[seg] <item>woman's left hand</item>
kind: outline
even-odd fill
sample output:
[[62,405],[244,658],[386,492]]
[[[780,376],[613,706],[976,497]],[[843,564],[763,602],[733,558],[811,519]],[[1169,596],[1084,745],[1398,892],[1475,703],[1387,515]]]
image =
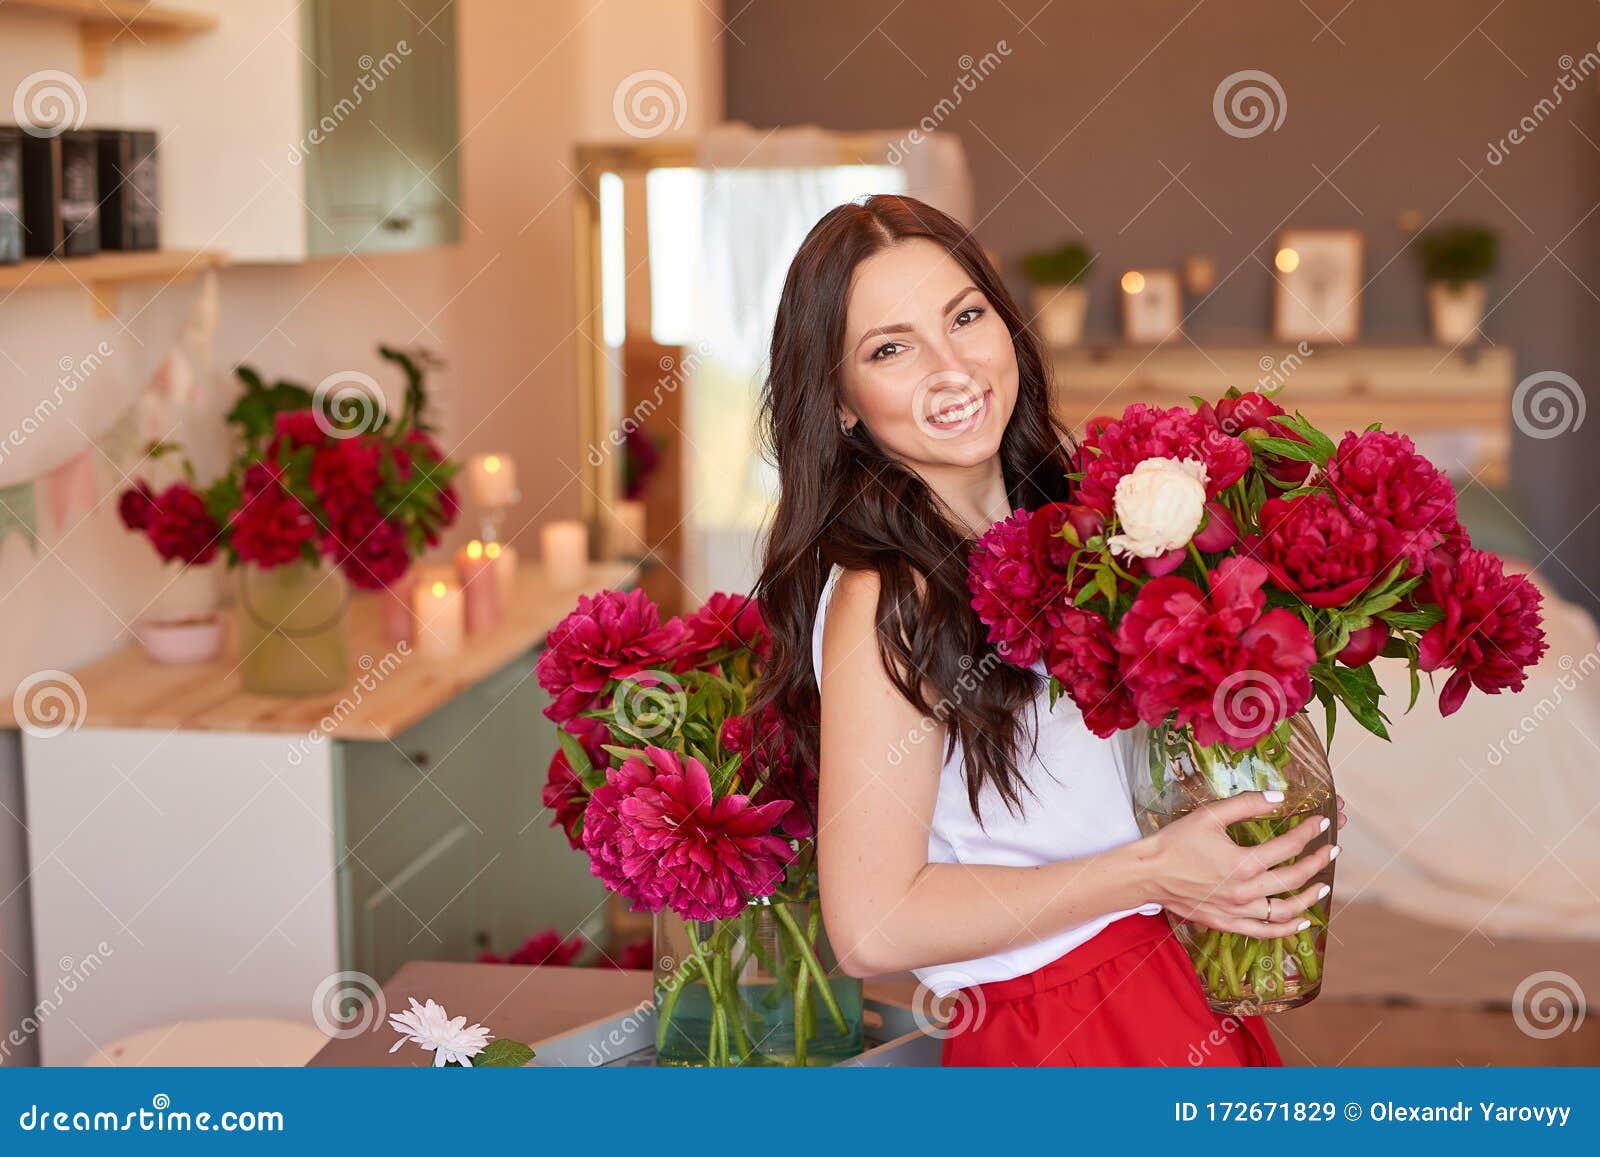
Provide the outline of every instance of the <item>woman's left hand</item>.
[[1337,824],[1336,831],[1343,828],[1347,821],[1343,797],[1336,794]]

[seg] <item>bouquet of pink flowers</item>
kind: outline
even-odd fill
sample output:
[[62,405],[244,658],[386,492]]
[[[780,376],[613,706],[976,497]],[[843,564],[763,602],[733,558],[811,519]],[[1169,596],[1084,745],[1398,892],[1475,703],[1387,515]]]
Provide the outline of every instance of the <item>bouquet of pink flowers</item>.
[[[825,967],[815,873],[816,771],[800,763],[775,712],[746,709],[771,643],[756,602],[738,595],[716,594],[697,613],[665,621],[644,591],[606,591],[587,597],[550,634],[536,671],[552,701],[544,713],[559,726],[560,748],[552,759],[543,799],[572,846],[587,853],[591,872],[635,910],[675,914],[679,923],[657,923],[658,1058],[664,1063],[807,1063],[808,1056],[860,1042],[859,1012],[846,1018],[852,984],[859,1009],[859,984]],[[813,995],[827,1008],[834,1032],[818,1034]],[[752,984],[752,968],[766,979]]]
[[[1290,790],[1282,820],[1237,826],[1237,841],[1256,844],[1333,805],[1325,758],[1301,714],[1314,696],[1325,708],[1328,743],[1340,702],[1361,726],[1388,739],[1373,660],[1382,654],[1408,663],[1414,706],[1422,673],[1448,672],[1438,703],[1445,716],[1457,711],[1468,691],[1519,690],[1545,649],[1538,587],[1472,543],[1457,519],[1453,484],[1403,436],[1373,427],[1334,440],[1262,394],[1231,391],[1219,402],[1164,409],[1134,403],[1118,418],[1091,421],[1075,461],[1076,501],[1016,513],[992,527],[971,553],[969,577],[973,606],[1005,660],[1049,674],[1052,704],[1063,691],[1101,738],[1142,723],[1152,728],[1150,781],[1139,785],[1140,822],[1153,829],[1209,798],[1269,788]],[[1285,966],[1281,946],[1193,928],[1190,949],[1217,1005],[1289,1007],[1314,995],[1327,909],[1321,904]],[[1249,966],[1266,969],[1251,989]]]

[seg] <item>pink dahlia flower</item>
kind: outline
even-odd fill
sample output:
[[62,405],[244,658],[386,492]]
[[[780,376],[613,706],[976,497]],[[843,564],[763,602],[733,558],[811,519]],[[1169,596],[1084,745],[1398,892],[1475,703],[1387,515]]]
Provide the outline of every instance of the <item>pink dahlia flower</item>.
[[625,678],[649,667],[664,665],[676,658],[687,637],[687,629],[678,618],[662,625],[659,609],[641,589],[625,593],[611,589],[594,596],[580,596],[577,608],[549,632],[546,648],[535,667],[539,683],[555,700],[543,713],[557,723],[566,723],[598,701],[610,680]]
[[1212,573],[1209,596],[1186,577],[1170,576],[1155,579],[1142,588],[1118,626],[1117,639],[1123,673],[1141,720],[1155,726],[1176,711],[1176,723],[1192,725],[1197,741],[1208,746],[1223,743],[1245,751],[1283,719],[1300,710],[1311,698],[1310,668],[1317,658],[1313,635],[1302,619],[1284,608],[1265,610],[1266,567],[1252,559],[1237,555],[1222,561]]
[[743,909],[748,899],[769,895],[777,888],[793,855],[791,844],[773,831],[792,804],[780,799],[756,807],[741,793],[714,798],[708,772],[697,759],[652,746],[607,772],[607,782],[593,792],[584,817],[583,845],[590,858],[591,871],[611,890],[631,900],[634,910],[658,911],[665,906],[685,919],[706,920],[729,918]]

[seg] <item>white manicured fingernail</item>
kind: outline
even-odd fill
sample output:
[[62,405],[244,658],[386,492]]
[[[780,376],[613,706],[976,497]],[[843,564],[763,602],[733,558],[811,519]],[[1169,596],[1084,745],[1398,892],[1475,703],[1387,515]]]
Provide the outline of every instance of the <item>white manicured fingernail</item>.
[[1311,926],[1311,920],[1302,920],[1297,926],[1297,931],[1303,931],[1307,929]]
[[1320,900],[1328,896],[1331,891],[1331,886],[1325,884],[1320,887],[1316,899]]
[[1335,845],[1331,848],[1330,855],[1330,860],[1335,859],[1338,857],[1342,849],[1340,845]]
[[1264,799],[1268,802],[1275,803],[1282,802],[1285,797],[1283,791],[1271,790],[1263,792]]
[[1322,817],[1317,830],[1319,833],[1326,831],[1330,825],[1330,820],[1326,817]]

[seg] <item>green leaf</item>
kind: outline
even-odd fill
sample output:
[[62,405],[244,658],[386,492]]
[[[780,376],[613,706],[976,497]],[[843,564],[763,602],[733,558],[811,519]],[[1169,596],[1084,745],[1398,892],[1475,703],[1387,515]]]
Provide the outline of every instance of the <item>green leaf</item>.
[[585,787],[591,791],[605,783],[605,770],[595,768],[580,740],[564,728],[557,728],[558,742],[574,772]]
[[1337,717],[1337,698],[1326,686],[1319,682],[1314,686],[1314,692],[1317,698],[1323,703],[1325,710],[1326,748],[1331,752]]
[[738,774],[743,758],[741,754],[734,754],[728,761],[719,767],[712,768],[710,776],[713,799],[719,799],[727,795]]
[[1385,611],[1374,616],[1395,628],[1419,631],[1425,631],[1443,618],[1443,612],[1436,607],[1415,611]]
[[1248,443],[1252,448],[1266,452],[1277,457],[1318,464],[1326,460],[1312,446],[1285,438],[1267,436],[1248,439]]
[[1331,669],[1330,675],[1342,700],[1354,719],[1370,732],[1385,740],[1390,739],[1385,726],[1386,718],[1378,705],[1382,692],[1373,668],[1370,664],[1355,668],[1336,666]]
[[473,1059],[473,1067],[523,1067],[537,1054],[529,1045],[503,1036],[492,1041]]

